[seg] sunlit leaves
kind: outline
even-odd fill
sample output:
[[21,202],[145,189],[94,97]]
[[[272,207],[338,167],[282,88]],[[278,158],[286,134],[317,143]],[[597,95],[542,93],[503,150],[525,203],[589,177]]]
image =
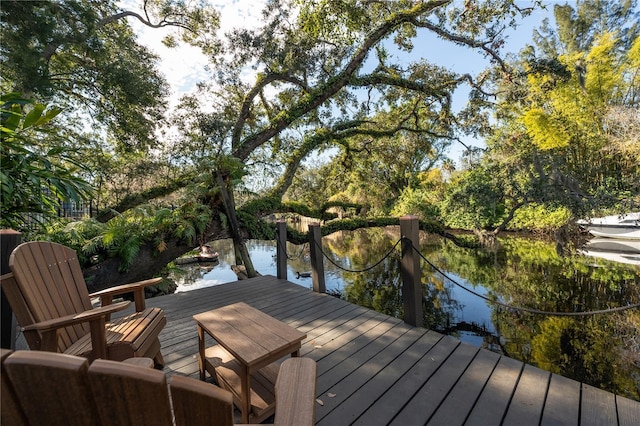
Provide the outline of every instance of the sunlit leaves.
[[528,194],[532,201],[552,206],[563,205],[578,217],[594,206],[608,207],[621,202],[620,210],[638,202],[637,182],[639,150],[636,142],[638,89],[637,70],[633,66],[635,40],[638,29],[631,2],[618,7],[612,2],[581,2],[575,8],[571,5],[555,6],[556,28],[546,23],[533,39],[537,44],[522,51],[516,67],[520,67],[519,80],[514,84],[501,83],[508,93],[500,101],[497,108],[498,126],[489,143],[491,160],[500,162],[513,169],[520,169],[521,187],[531,189]]
[[534,108],[525,112],[522,119],[533,142],[541,149],[549,149],[565,147],[569,145],[570,136],[561,125],[554,122],[554,117],[546,112],[541,108]]
[[371,23],[369,14],[363,12],[357,1],[349,0],[323,0],[311,2],[296,0],[300,7],[300,12],[298,18],[301,30],[305,32],[307,36],[326,40],[331,43],[341,44],[346,42],[350,44],[356,42],[360,37],[359,33]]

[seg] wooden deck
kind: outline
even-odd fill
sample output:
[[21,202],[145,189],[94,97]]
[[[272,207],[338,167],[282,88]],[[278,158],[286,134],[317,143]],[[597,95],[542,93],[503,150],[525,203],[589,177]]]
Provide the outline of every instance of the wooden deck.
[[499,425],[640,425],[640,402],[633,401],[548,372],[426,329],[409,326],[402,321],[327,295],[315,293],[298,285],[267,276],[147,300],[147,306],[161,306],[167,317],[167,325],[160,335],[162,350],[166,363],[165,372],[198,377],[196,325],[191,315],[239,301],[243,301],[307,334],[308,338],[303,342],[301,354],[318,362],[317,398],[316,425]]

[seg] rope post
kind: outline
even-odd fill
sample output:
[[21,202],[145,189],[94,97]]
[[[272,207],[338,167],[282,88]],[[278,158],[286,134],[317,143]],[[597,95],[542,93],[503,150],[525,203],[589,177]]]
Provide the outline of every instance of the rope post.
[[321,234],[320,223],[312,223],[308,225],[309,233],[310,256],[312,271],[312,283],[314,292],[322,293],[326,293],[325,279],[323,261]]
[[400,218],[400,231],[402,240],[401,249],[402,253],[401,268],[401,274],[403,283],[402,288],[402,293],[404,309],[404,322],[414,326],[422,326],[423,322],[422,289],[420,267],[420,258],[418,253],[413,248],[419,248],[419,221],[417,216],[404,216]]
[[279,279],[287,279],[287,258],[288,258],[286,250],[287,234],[286,222],[282,221],[276,221],[276,233],[277,257],[276,261],[277,277]]

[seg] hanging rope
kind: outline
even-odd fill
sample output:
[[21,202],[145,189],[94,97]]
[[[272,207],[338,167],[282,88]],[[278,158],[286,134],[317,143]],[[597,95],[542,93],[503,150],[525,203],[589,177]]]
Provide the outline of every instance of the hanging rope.
[[564,312],[544,311],[538,309],[514,306],[488,297],[466,287],[451,277],[431,262],[414,246],[412,241],[405,237],[401,237],[385,255],[379,261],[372,265],[363,269],[357,270],[348,269],[338,264],[325,253],[320,245],[314,240],[313,242],[327,260],[336,267],[343,271],[353,273],[360,273],[367,272],[378,266],[394,252],[399,244],[404,240],[408,241],[413,249],[434,271],[438,273],[458,287],[467,292],[492,304],[501,306],[507,309],[515,311],[533,314],[552,316],[563,316],[574,317],[604,314],[623,311],[636,308],[640,308],[640,303],[606,309],[580,312]]
[[371,270],[382,263],[386,259],[391,255],[398,245],[403,240],[399,239],[394,245],[387,253],[386,255],[382,257],[379,261],[372,265],[366,268],[359,270],[353,270],[347,269],[342,266],[338,264],[332,259],[326,255],[322,249],[315,240],[313,241],[315,245],[320,251],[325,258],[331,263],[338,268],[346,272],[357,273],[367,272],[367,271]]

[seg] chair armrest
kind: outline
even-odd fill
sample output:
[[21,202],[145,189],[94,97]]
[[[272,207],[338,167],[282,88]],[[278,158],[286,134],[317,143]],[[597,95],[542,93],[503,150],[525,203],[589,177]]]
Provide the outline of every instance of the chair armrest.
[[294,357],[287,359],[281,364],[275,386],[276,408],[274,426],[313,426],[315,422],[316,387],[317,377],[317,366],[315,361],[309,358]]
[[132,302],[127,301],[123,301],[115,304],[93,309],[77,314],[73,314],[32,324],[21,328],[21,331],[26,331],[35,330],[43,332],[49,331],[86,322],[90,322],[96,319],[124,309]]
[[145,307],[144,289],[145,287],[157,284],[161,282],[163,278],[153,278],[151,279],[145,280],[113,287],[90,294],[89,297],[100,297],[102,306],[111,305],[113,298],[113,296],[133,292],[134,296],[135,308],[137,312],[143,311]]
[[107,319],[111,313],[124,309],[131,303],[128,301],[124,301],[116,304],[106,306],[90,310],[77,314],[73,314],[54,319],[48,320],[22,327],[22,331],[26,332],[36,330],[42,334],[39,350],[53,352],[57,352],[58,338],[58,330],[65,327],[87,322],[89,322],[93,357],[95,359],[102,358],[106,358],[106,347],[107,349],[105,324]]

